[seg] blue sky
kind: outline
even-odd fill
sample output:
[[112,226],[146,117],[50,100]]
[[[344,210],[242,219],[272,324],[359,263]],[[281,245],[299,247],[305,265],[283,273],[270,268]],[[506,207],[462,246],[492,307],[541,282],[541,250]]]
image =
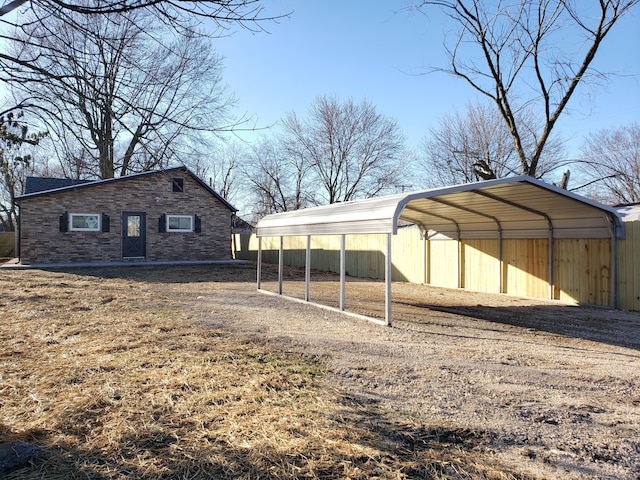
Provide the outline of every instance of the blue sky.
[[[270,33],[255,34],[242,30],[215,40],[216,50],[224,56],[224,80],[239,99],[238,113],[251,115],[259,126],[271,125],[292,110],[303,117],[317,95],[336,94],[343,100],[351,97],[358,101],[366,98],[382,114],[396,119],[407,140],[407,146],[417,148],[431,126],[435,126],[440,118],[457,110],[464,111],[466,102],[476,98],[476,93],[465,82],[442,73],[423,74],[423,66],[446,66],[443,44],[444,31],[452,26],[433,8],[428,18],[415,12],[402,11],[404,1],[338,0],[264,0],[266,14],[272,15],[293,12],[289,18],[264,25]],[[593,66],[602,72],[617,73],[606,84],[572,99],[569,106],[573,112],[558,124],[561,135],[568,141],[568,155],[575,157],[585,135],[603,128],[616,127],[640,120],[640,6],[613,28],[599,51]]]

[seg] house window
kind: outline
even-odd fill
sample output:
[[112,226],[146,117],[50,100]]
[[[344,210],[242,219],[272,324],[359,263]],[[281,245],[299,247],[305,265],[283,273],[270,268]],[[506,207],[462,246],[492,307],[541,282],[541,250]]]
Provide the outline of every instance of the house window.
[[191,216],[171,215],[167,215],[166,219],[167,223],[167,232],[193,232],[193,217]]
[[71,213],[69,216],[69,231],[100,231],[101,229],[100,221],[101,215],[99,214],[79,214]]
[[181,178],[173,178],[172,181],[172,191],[175,192],[184,192],[184,180]]

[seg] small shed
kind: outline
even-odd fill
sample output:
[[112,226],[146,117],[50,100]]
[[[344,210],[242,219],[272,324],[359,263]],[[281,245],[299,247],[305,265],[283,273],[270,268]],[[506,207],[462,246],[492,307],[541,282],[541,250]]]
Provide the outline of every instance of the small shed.
[[148,172],[107,180],[85,181],[31,177],[27,179],[25,193],[15,199],[19,207],[19,257],[22,264],[89,263],[171,261],[227,260],[231,258],[231,233],[232,217],[237,210],[190,170],[184,166],[164,170]]
[[[438,238],[450,239],[461,245],[463,241],[490,239],[497,245],[493,254],[500,266],[495,272],[500,293],[508,293],[504,284],[504,246],[509,242],[511,250],[518,248],[519,240],[541,240],[545,247],[547,298],[554,299],[554,286],[563,251],[559,242],[565,239],[605,239],[608,250],[606,262],[610,306],[616,306],[616,254],[617,240],[624,237],[624,225],[615,209],[528,176],[515,177],[393,195],[269,215],[260,220],[255,230],[258,240],[258,290],[260,288],[261,238],[266,237],[280,237],[280,271],[282,267],[282,238],[289,236],[307,236],[307,293],[304,300],[309,302],[309,244],[312,235],[340,235],[342,239],[340,251],[340,310],[345,311],[344,292],[345,235],[386,234],[385,261],[386,302],[385,323],[391,324],[391,235],[397,234],[400,225],[413,224],[419,227],[423,241]],[[462,287],[460,280],[464,268],[460,259],[462,248],[456,248],[453,258],[446,259],[452,267],[457,269],[458,287]],[[282,293],[282,279],[280,274],[278,293]]]

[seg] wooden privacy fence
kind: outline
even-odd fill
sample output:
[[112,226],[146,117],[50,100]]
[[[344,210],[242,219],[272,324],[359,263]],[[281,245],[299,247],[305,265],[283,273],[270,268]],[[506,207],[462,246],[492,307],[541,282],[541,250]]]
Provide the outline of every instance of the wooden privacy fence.
[[0,257],[4,258],[11,257],[15,256],[14,250],[15,244],[15,232],[0,232]]
[[[611,239],[553,239],[552,268],[553,288],[549,286],[549,239],[505,239],[501,241],[502,261],[499,260],[497,239],[462,240],[434,239],[423,241],[417,228],[401,228],[392,238],[392,280],[428,284],[436,286],[541,298],[550,298],[584,304],[611,305],[612,298]],[[622,309],[640,310],[640,222],[625,223],[625,239],[617,239],[617,306]],[[385,234],[346,235],[346,274],[355,277],[383,279],[385,265],[384,250]],[[315,270],[339,272],[340,254],[340,235],[311,236],[311,268]],[[306,237],[283,237],[284,265],[305,267]],[[233,241],[235,258],[256,261],[258,242],[254,235],[238,234]],[[262,239],[262,258],[265,263],[278,263],[280,238],[268,237]]]

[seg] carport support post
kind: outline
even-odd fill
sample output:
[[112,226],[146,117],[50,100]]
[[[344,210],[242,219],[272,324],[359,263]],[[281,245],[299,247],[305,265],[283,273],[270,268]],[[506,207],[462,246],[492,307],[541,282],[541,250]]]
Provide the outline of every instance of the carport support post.
[[391,324],[392,315],[391,292],[391,279],[392,275],[391,252],[391,234],[387,233],[386,237],[385,254],[385,317],[386,323],[389,327]]
[[549,263],[548,267],[549,271],[548,275],[549,289],[549,299],[554,300],[554,270],[553,266],[554,260],[553,253],[554,247],[554,243],[553,226],[549,224],[549,244],[548,251]]
[[429,284],[428,273],[428,265],[427,267],[428,261],[428,231],[424,226],[420,226],[420,237],[422,241],[422,284]]
[[309,302],[310,298],[310,280],[311,258],[311,247],[310,249],[311,241],[311,236],[307,234],[306,242],[305,265],[305,301]]
[[339,306],[341,311],[345,311],[345,285],[346,257],[345,253],[346,247],[346,235],[342,234],[340,238],[340,296]]
[[262,237],[258,237],[258,242],[257,263],[257,289],[260,290],[261,286],[261,274],[262,252]]
[[283,277],[283,262],[284,264],[283,255],[283,241],[284,237],[280,236],[279,248],[278,271],[278,294],[282,295],[283,287],[282,289]]

